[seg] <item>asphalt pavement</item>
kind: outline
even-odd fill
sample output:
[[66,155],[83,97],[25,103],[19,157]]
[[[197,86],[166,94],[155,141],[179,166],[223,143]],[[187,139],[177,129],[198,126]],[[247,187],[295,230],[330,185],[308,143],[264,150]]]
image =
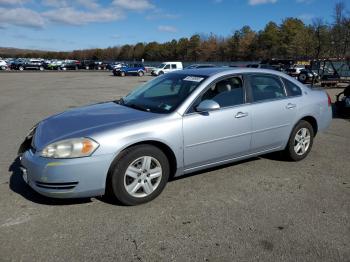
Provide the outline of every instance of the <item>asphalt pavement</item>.
[[[0,73],[0,135],[1,139],[0,168],[0,261],[299,261],[350,261],[350,120],[335,117],[326,133],[317,134],[311,154],[304,160],[298,163],[285,161],[277,155],[267,155],[186,176],[169,182],[163,193],[151,203],[133,207],[118,206],[101,197],[78,200],[52,200],[36,194],[22,180],[16,159],[17,149],[31,127],[45,117],[78,106],[117,99],[152,77],[115,77],[109,72],[36,72]],[[333,99],[339,89],[328,90]]]

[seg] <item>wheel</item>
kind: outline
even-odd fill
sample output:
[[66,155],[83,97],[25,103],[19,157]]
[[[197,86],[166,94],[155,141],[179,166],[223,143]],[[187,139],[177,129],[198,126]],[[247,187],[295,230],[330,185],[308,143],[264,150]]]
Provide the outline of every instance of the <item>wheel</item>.
[[110,172],[109,178],[107,182],[108,192],[114,197],[123,204],[128,205],[136,205],[148,202],[157,197],[163,190],[168,180],[170,171],[167,156],[158,148],[151,145],[139,145],[125,150],[121,154],[113,163]]
[[144,72],[143,71],[139,71],[138,74],[139,78],[140,77],[144,76]]
[[117,72],[113,71],[113,75],[116,76],[118,76]]
[[40,66],[39,69],[40,71],[44,71],[44,67],[42,66]]
[[66,71],[67,69],[68,68],[65,67],[61,68],[63,71]]
[[289,159],[293,160],[294,161],[299,161],[303,159],[308,155],[311,150],[313,143],[314,133],[313,128],[309,122],[302,120],[295,126],[290,137],[285,151]]
[[101,67],[99,66],[98,65],[97,70],[101,70]]
[[85,69],[88,70],[89,70],[89,66],[85,66]]
[[124,77],[125,76],[125,72],[123,71],[121,71],[120,74],[121,77]]
[[163,75],[165,73],[162,71],[160,71],[158,75]]
[[21,71],[25,70],[24,69],[24,67],[23,66],[19,66],[18,70],[19,69]]
[[303,83],[305,83],[307,78],[307,75],[303,73],[298,76],[298,80]]
[[78,66],[75,66],[75,70],[78,70]]

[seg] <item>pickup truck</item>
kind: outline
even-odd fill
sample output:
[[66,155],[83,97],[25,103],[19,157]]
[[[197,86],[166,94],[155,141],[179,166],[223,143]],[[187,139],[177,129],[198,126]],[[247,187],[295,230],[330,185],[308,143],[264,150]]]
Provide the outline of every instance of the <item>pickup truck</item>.
[[141,77],[145,75],[146,70],[143,64],[139,63],[135,63],[133,64],[124,64],[122,67],[113,69],[113,74],[116,76],[120,76],[124,77],[126,75],[137,75]]

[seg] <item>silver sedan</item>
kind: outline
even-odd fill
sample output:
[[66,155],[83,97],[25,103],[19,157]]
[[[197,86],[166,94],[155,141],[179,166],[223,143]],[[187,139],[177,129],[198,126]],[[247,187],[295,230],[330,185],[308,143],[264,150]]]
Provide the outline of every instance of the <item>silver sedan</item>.
[[290,160],[299,161],[306,157],[312,148],[313,140],[317,133],[326,129],[330,124],[332,117],[330,98],[325,91],[308,88],[285,74],[269,70],[242,68],[238,69],[222,68],[184,70],[160,76],[133,91],[128,95],[117,101],[107,102],[74,109],[52,116],[42,121],[32,128],[19,150],[24,180],[36,191],[46,196],[58,198],[89,197],[108,194],[122,203],[128,205],[136,205],[152,200],[162,192],[169,178],[275,151],[282,151]]

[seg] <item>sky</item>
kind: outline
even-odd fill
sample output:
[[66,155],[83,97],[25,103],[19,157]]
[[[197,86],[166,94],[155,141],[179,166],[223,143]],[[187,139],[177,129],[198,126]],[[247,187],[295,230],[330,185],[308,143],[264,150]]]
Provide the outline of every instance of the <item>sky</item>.
[[126,44],[134,44],[138,42],[149,42],[153,41],[164,42],[183,37],[189,37],[195,33],[204,34],[213,33],[220,36],[228,36],[245,25],[249,25],[254,30],[262,30],[268,21],[273,21],[280,24],[285,17],[298,17],[308,25],[316,18],[321,18],[331,23],[334,6],[340,0],[0,0],[0,47],[9,47],[48,50],[49,51],[66,51],[89,48],[101,48]]

